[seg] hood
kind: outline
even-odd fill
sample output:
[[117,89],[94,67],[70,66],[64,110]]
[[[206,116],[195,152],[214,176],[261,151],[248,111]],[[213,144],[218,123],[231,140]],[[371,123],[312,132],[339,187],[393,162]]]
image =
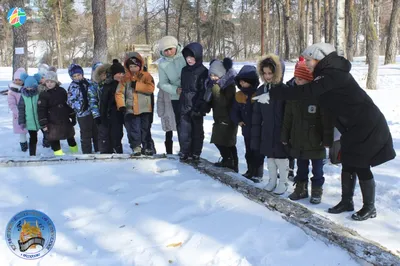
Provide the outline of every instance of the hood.
[[107,63],[108,64],[103,64],[98,66],[95,70],[93,75],[93,79],[96,83],[100,83],[101,82],[100,77],[102,74],[106,73],[108,69],[109,69],[111,65]]
[[167,57],[164,55],[164,51],[160,51],[160,56],[166,60],[173,60],[178,57],[181,57],[182,56],[182,52],[183,48],[181,44],[178,43],[178,46],[176,48],[177,50],[175,55],[171,57]]
[[193,54],[196,61],[196,64],[192,67],[200,65],[203,63],[203,48],[201,44],[195,42],[188,44],[182,51],[183,56],[187,50],[191,51]]
[[26,87],[22,87],[21,90],[21,94],[26,97],[32,97],[36,95],[37,93],[38,95],[38,89],[37,87],[33,89],[29,90],[28,91]]
[[315,68],[313,73],[314,77],[314,78],[320,75],[321,71],[324,70],[328,69],[340,71],[347,73],[349,73],[351,69],[351,65],[350,61],[349,61],[343,57],[338,55],[337,52],[332,52],[321,60],[322,61],[319,61]]
[[259,78],[257,74],[257,68],[254,66],[250,65],[246,65],[244,66],[243,66],[237,75],[236,74],[235,81],[236,85],[239,89],[243,91],[243,90],[248,91],[248,89],[243,89],[240,85],[239,81],[242,80],[244,80],[252,85],[252,89],[256,90],[258,88],[260,81],[259,83]]
[[8,86],[11,90],[11,88],[17,89],[18,91],[23,87],[19,85],[18,85],[13,82],[11,82],[11,84],[10,82]]
[[135,58],[141,61],[142,65],[141,70],[142,71],[144,67],[144,62],[145,64],[143,57],[137,52],[128,52],[130,53],[126,53],[125,57],[124,66],[126,69],[127,70],[126,73],[130,73],[129,69],[126,64],[127,64],[127,60],[130,58]]
[[264,83],[266,82],[263,77],[263,73],[262,70],[267,60],[271,60],[274,62],[275,66],[275,71],[274,76],[272,82],[274,84],[278,84],[282,82],[283,76],[283,71],[284,71],[282,63],[278,55],[273,54],[269,54],[267,55],[262,57],[258,60],[257,65],[257,70],[259,75],[261,79]]

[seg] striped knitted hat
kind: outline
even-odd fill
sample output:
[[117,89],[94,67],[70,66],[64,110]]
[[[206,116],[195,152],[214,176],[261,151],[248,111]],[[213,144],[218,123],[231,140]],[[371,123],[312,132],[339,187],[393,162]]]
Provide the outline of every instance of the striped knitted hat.
[[305,80],[311,81],[315,78],[313,78],[313,74],[309,71],[305,63],[305,61],[300,61],[296,64],[295,69],[294,76],[300,78],[304,79]]

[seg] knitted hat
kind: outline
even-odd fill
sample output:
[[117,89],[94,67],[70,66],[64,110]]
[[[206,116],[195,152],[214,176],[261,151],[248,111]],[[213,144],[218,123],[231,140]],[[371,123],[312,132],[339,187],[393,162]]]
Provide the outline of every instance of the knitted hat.
[[76,64],[71,64],[68,69],[68,72],[71,78],[75,74],[80,74],[84,75],[84,73],[83,69],[80,65]]
[[51,81],[55,81],[53,82],[59,83],[57,75],[58,74],[52,71],[48,71],[44,78],[45,78],[46,81],[50,80]]
[[42,75],[42,76],[46,76],[45,75],[49,70],[49,66],[47,64],[41,63],[43,64],[39,64],[38,67],[38,73]]
[[22,79],[20,77],[22,73],[26,73],[25,69],[23,68],[18,68],[14,74],[13,78],[14,80],[18,79]]
[[97,62],[93,64],[92,67],[92,72],[94,72],[97,68],[98,67],[104,63],[98,62]]
[[41,80],[42,76],[40,73],[38,73],[32,76],[30,76],[26,73],[22,73],[20,78],[24,83],[24,87],[27,88],[37,88],[40,80]]
[[113,63],[110,68],[110,70],[112,77],[116,74],[119,73],[125,73],[125,69],[121,63],[119,63],[118,59],[114,59],[113,62]]
[[226,70],[223,65],[223,63],[219,60],[214,60],[211,64],[209,69],[209,73],[210,75],[212,74],[218,76],[220,78],[226,74]]
[[126,61],[126,65],[128,69],[130,65],[135,65],[139,67],[140,69],[142,66],[142,62],[138,59],[134,57],[130,58]]
[[313,74],[309,71],[306,65],[305,61],[300,61],[296,64],[295,69],[294,76],[300,78],[304,79],[305,80],[311,81],[315,78],[313,78]]
[[175,37],[171,36],[166,36],[159,40],[159,50],[161,51],[165,51],[166,49],[173,48],[177,48],[178,46],[178,41]]
[[313,59],[317,60],[321,60],[325,57],[331,53],[336,51],[336,50],[334,46],[328,43],[316,43],[318,44],[314,44],[306,48],[302,54],[303,56],[312,58]]

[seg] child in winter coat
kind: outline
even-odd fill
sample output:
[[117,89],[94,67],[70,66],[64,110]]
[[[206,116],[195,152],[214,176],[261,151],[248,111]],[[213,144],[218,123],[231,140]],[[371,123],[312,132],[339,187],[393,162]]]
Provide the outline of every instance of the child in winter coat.
[[123,153],[122,143],[124,118],[122,113],[117,110],[115,95],[119,82],[124,78],[125,70],[123,66],[119,63],[117,59],[113,59],[113,64],[106,68],[103,68],[104,65],[97,68],[94,76],[97,80],[103,76],[103,70],[105,69],[104,77],[106,76],[105,80],[99,83],[99,88],[102,88],[99,92],[99,116],[95,119],[100,119],[99,130],[99,147],[101,153]]
[[[308,197],[308,184],[309,162],[311,159],[313,177],[311,178],[312,186],[310,202],[313,204],[320,204],[322,195],[324,180],[323,161],[326,157],[326,152],[325,147],[331,147],[333,139],[333,125],[331,119],[320,107],[315,99],[306,99],[308,100],[287,101],[286,103],[282,130],[281,139],[290,156],[297,159],[297,173],[294,179],[296,186],[294,192],[288,196],[292,200],[297,200]],[[312,73],[308,70],[304,61],[300,61],[295,65],[294,80],[289,81],[287,85],[295,87],[298,85],[303,85],[312,81],[313,79]]]
[[95,153],[98,151],[98,131],[97,126],[94,121],[89,103],[89,91],[93,85],[92,82],[83,77],[84,73],[81,66],[76,64],[71,64],[68,69],[69,74],[72,80],[72,81],[68,89],[68,98],[67,102],[70,107],[72,107],[76,114],[80,129],[81,141],[81,148],[83,154],[92,154],[92,141],[93,143]]
[[29,144],[29,152],[30,156],[36,156],[37,133],[40,128],[39,119],[38,121],[37,104],[39,95],[38,92],[38,84],[41,78],[41,74],[35,74],[34,76],[30,76],[26,73],[22,73],[20,77],[24,84],[24,85],[21,89],[21,96],[20,100],[18,104],[18,111],[19,113],[18,122],[23,128],[27,129],[30,137]]
[[[252,134],[251,147],[253,150],[260,151],[263,155],[267,156],[267,162],[269,177],[269,182],[264,189],[279,195],[285,193],[288,187],[287,183],[289,170],[289,163],[288,156],[280,139],[284,112],[284,101],[272,101],[268,102],[268,93],[271,87],[277,87],[286,86],[282,84],[283,67],[282,63],[278,56],[273,54],[269,54],[259,60],[258,65],[258,71],[264,84],[258,88],[256,95],[253,99],[257,100],[254,107],[252,119]],[[278,172],[279,174],[279,183],[278,180]]]
[[259,83],[259,79],[256,67],[249,65],[244,65],[235,78],[236,85],[241,90],[236,93],[232,108],[231,115],[232,121],[242,128],[242,134],[244,138],[246,152],[245,153],[245,157],[247,165],[247,171],[242,175],[256,183],[260,182],[263,176],[264,166],[264,156],[255,150],[251,150],[251,136],[252,120],[253,108],[255,101],[251,99],[255,96]]
[[204,85],[208,75],[208,70],[203,64],[203,47],[198,43],[190,43],[181,51],[188,65],[182,69],[181,78],[181,83],[182,89],[179,100],[180,100],[180,144],[181,150],[180,161],[187,161],[190,157],[195,161],[199,161],[202,150],[204,138],[203,119],[206,113],[202,109],[205,102],[204,97],[205,90]]
[[144,62],[140,54],[135,53],[125,61],[125,68],[128,70],[123,81],[118,84],[117,90],[115,96],[116,103],[118,110],[124,114],[125,126],[128,135],[128,139],[134,156],[141,156],[143,147],[144,155],[153,155],[152,144],[152,140],[148,137],[152,113],[152,104],[151,95],[153,94],[155,87],[153,78],[149,72],[143,70]]
[[216,167],[226,167],[238,172],[238,158],[236,146],[237,132],[237,125],[230,119],[230,111],[232,107],[236,89],[234,80],[236,73],[232,66],[233,64],[231,59],[225,58],[223,61],[217,60],[212,61],[209,70],[209,76],[205,83],[206,91],[205,96],[205,100],[212,109],[214,122],[212,131],[211,142],[219,149],[222,160],[214,164]]
[[28,145],[26,136],[27,130],[22,127],[18,123],[19,120],[18,105],[21,95],[21,90],[23,83],[21,79],[21,74],[26,73],[24,68],[19,68],[14,74],[13,78],[13,82],[9,84],[9,89],[7,98],[9,107],[12,112],[13,122],[13,129],[14,133],[19,135],[19,139],[21,151],[26,152],[28,149]]
[[[41,76],[41,79],[39,83],[38,88],[39,96],[43,91],[47,90],[47,88],[45,82],[45,76],[48,72],[50,68],[47,64],[46,64],[43,63],[38,65],[38,72]],[[47,133],[42,130],[44,129],[41,129],[43,135],[42,146],[45,148],[49,148],[50,146],[50,144],[48,140],[47,139]]]
[[76,115],[74,111],[67,103],[67,93],[65,89],[61,87],[55,72],[49,71],[45,76],[45,82],[47,89],[39,95],[38,106],[38,113],[39,123],[43,130],[46,134],[55,156],[65,155],[64,154],[61,148],[60,141],[66,139],[72,153],[78,152],[78,148],[74,136],[75,135],[74,126],[76,123]]

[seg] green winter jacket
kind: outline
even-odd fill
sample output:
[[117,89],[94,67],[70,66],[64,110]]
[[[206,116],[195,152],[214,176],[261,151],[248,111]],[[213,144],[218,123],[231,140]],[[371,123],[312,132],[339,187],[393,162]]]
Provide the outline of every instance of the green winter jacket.
[[179,100],[179,96],[176,92],[177,88],[181,87],[181,74],[182,68],[186,66],[186,62],[182,54],[182,45],[178,44],[176,55],[172,57],[165,57],[164,52],[160,50],[161,59],[158,65],[159,77],[159,82],[157,87],[170,94],[171,100]]
[[288,144],[284,146],[290,156],[299,159],[326,159],[326,151],[325,147],[330,147],[333,142],[333,123],[329,115],[326,114],[320,107],[315,99],[305,99],[307,100],[289,101],[286,102],[284,117],[281,135],[281,141]]
[[39,95],[38,93],[30,97],[24,96],[26,95],[21,95],[21,98],[18,104],[18,106],[19,114],[25,114],[23,115],[19,115],[19,123],[20,125],[24,124],[26,129],[32,131],[37,131],[41,128],[40,127],[38,116],[37,106]]

